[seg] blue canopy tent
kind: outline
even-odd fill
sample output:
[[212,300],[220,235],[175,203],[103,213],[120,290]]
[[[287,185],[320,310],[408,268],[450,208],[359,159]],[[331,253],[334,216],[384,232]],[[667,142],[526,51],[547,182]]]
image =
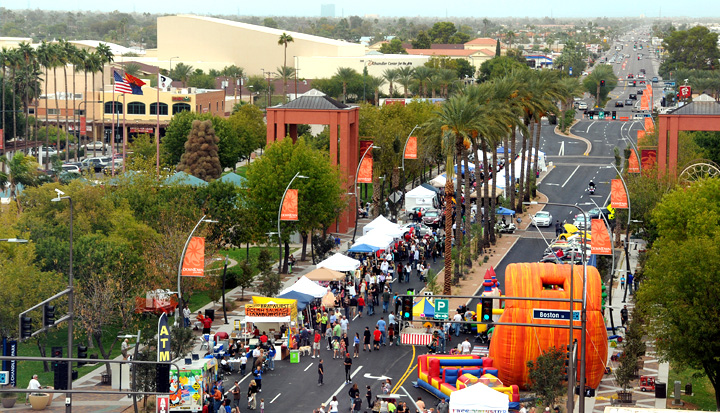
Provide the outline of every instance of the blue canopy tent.
[[500,207],[496,209],[496,215],[506,215],[510,216],[515,215],[515,211],[502,207]]
[[303,293],[296,291],[289,291],[276,297],[278,298],[289,299],[293,299],[297,300],[297,311],[303,311],[308,304],[316,299],[311,295]]
[[359,253],[372,253],[382,248],[380,248],[366,244],[356,244],[351,247],[348,251],[350,252]]
[[247,179],[233,172],[231,172],[223,176],[219,179],[221,180],[219,181],[232,183],[241,188],[245,188],[245,186]]
[[208,182],[182,171],[180,171],[167,178],[164,182],[165,185],[185,185],[197,187],[198,186],[207,186]]

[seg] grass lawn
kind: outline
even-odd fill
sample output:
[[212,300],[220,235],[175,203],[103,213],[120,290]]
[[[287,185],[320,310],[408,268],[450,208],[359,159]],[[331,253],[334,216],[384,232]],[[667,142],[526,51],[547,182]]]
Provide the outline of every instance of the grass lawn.
[[[687,368],[678,370],[675,366],[671,366],[668,382],[668,396],[674,389],[674,382],[677,380],[681,381],[683,393],[686,383],[692,383],[693,389],[693,396],[688,396],[682,395],[681,399],[696,406],[701,410],[717,411],[717,407],[715,401],[715,392],[712,385],[706,375],[701,371]],[[700,373],[701,377],[695,378],[693,376]]]
[[240,263],[244,261],[249,257],[249,263],[254,269],[254,273],[258,272],[256,268],[258,256],[263,249],[267,249],[270,253],[271,257],[271,262],[274,263],[279,259],[278,248],[277,246],[272,246],[268,247],[262,246],[263,247],[255,246],[248,249],[244,248],[238,248],[226,250],[221,252],[221,256],[227,254],[232,259]]

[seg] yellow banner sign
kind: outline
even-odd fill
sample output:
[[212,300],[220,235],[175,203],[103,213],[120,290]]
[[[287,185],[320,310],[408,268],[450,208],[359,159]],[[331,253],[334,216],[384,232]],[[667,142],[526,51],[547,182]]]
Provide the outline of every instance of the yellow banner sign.
[[280,317],[291,316],[292,312],[291,304],[246,304],[245,309],[245,315],[252,317]]

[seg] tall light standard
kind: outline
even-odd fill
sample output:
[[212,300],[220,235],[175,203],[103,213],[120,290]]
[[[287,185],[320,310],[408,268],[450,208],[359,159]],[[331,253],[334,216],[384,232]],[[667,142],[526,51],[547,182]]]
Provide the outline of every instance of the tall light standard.
[[180,57],[178,56],[174,56],[169,59],[170,67],[170,73],[172,70],[172,61],[173,59],[177,59]]
[[631,202],[629,193],[627,185],[621,173],[614,164],[611,164],[612,168],[616,171],[624,187],[625,192],[627,196],[628,206],[628,216],[626,228],[626,236],[624,244],[624,247],[626,259],[626,285],[624,290],[622,303],[626,302],[627,295],[627,291],[629,287],[630,281],[629,277],[631,273],[630,265],[629,250],[629,236],[631,220]]
[[381,147],[374,145],[370,145],[365,151],[359,161],[356,171],[354,183],[354,194],[356,201],[356,206],[355,211],[356,215],[355,224],[352,241],[354,243],[357,230],[358,223],[359,217],[359,202],[358,179],[359,171],[364,159],[368,152],[372,149],[381,149]]
[[[580,413],[585,413],[585,402],[584,397],[586,366],[585,360],[586,354],[586,327],[587,319],[586,315],[587,293],[587,266],[586,262],[587,242],[587,238],[583,236],[582,258],[583,272],[582,302],[581,317],[581,353],[580,358],[581,362],[580,371],[580,378],[579,389],[580,387],[579,410]],[[584,222],[587,223],[588,219],[587,213],[579,206],[571,204],[532,201],[522,203],[528,205],[550,205],[574,208],[578,210],[582,213]],[[574,276],[570,276],[570,307],[571,327],[573,326],[574,294]],[[574,386],[569,386],[568,393],[568,412],[574,412]],[[575,379],[575,367],[572,362],[568,365],[572,367],[569,372],[569,378]],[[573,346],[573,328],[570,328],[569,339],[570,346]],[[574,255],[572,266],[574,267]]]
[[282,271],[282,260],[283,262],[282,251],[281,225],[281,216],[282,208],[284,201],[285,197],[293,182],[297,178],[306,179],[310,178],[299,173],[301,172],[297,172],[288,184],[282,196],[278,212],[278,224],[277,231],[279,242],[279,260],[278,273],[280,274]]
[[[72,200],[70,196],[63,196],[66,194],[59,189],[55,189],[57,197],[50,200],[53,202],[59,202],[65,199],[69,201],[70,212],[69,221],[69,258],[68,281],[68,332],[68,354],[72,356],[73,346],[74,294],[73,259],[73,213],[74,209]],[[66,393],[66,412],[71,413],[72,409],[72,393]],[[72,369],[70,365],[67,370],[67,390],[72,390]]]
[[403,187],[402,189],[403,195],[403,199],[404,199],[406,191],[405,172],[404,164],[405,156],[405,151],[406,151],[409,140],[413,133],[416,129],[420,128],[421,127],[418,123],[411,131],[406,139],[406,141],[401,155],[402,159],[402,165],[400,168],[403,172],[403,176],[402,183]]
[[200,224],[204,222],[209,223],[219,223],[215,220],[206,219],[206,215],[203,215],[201,219],[197,223],[189,235],[184,245],[179,262],[178,268],[177,283],[178,305],[175,311],[175,325],[181,325],[179,323],[181,307],[183,303],[182,296],[181,283],[181,279],[182,267],[188,245],[195,231],[196,231]]

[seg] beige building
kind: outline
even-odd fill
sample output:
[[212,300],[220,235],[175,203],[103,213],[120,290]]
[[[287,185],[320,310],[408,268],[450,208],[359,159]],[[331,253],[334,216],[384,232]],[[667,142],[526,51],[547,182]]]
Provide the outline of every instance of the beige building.
[[[157,50],[150,53],[157,56],[157,61],[169,61],[171,57],[176,62],[184,62],[198,68],[209,67],[220,69],[230,64],[243,67],[249,75],[262,74],[263,70],[273,72],[283,65],[284,47],[278,44],[279,37],[285,32],[295,39],[287,45],[287,66],[293,66],[294,56],[313,57],[321,56],[328,57],[364,56],[365,50],[363,45],[300,33],[281,30],[227,20],[192,15],[160,16],[157,21]],[[315,77],[308,73],[301,73],[305,77]]]
[[333,76],[339,67],[348,67],[353,69],[362,74],[366,67],[370,76],[382,77],[383,72],[387,69],[391,69],[403,67],[410,67],[415,68],[423,65],[429,60],[429,56],[420,56],[393,54],[369,54],[360,56],[338,57],[316,56],[301,56],[297,58],[297,66],[300,77],[313,79],[322,78],[329,78]]

